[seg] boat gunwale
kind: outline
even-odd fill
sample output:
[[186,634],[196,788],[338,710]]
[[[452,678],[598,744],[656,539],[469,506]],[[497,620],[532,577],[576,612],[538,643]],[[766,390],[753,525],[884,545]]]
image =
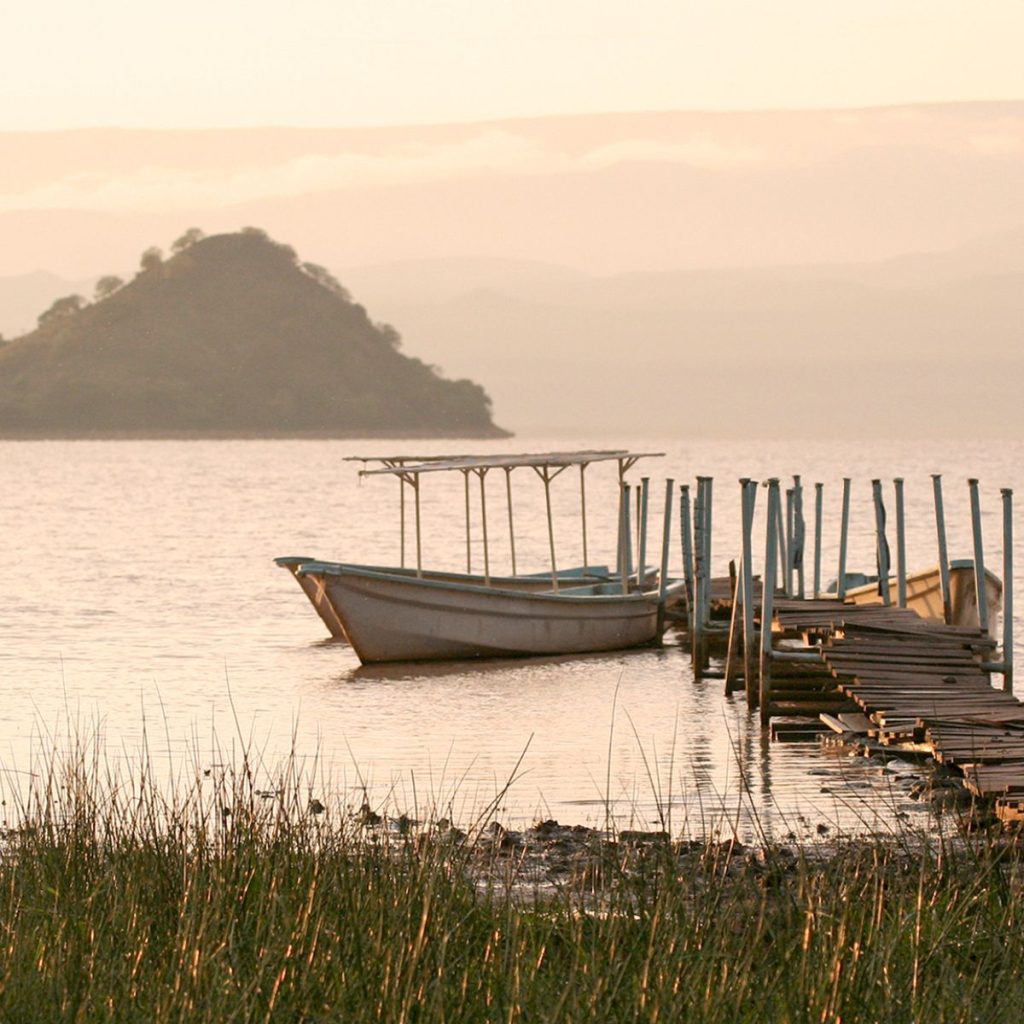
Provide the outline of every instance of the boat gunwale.
[[[326,576],[360,578],[441,590],[500,596],[522,600],[547,603],[553,600],[559,603],[573,603],[582,602],[598,604],[629,603],[641,603],[655,605],[659,604],[658,591],[632,592],[625,594],[599,594],[573,593],[574,588],[563,588],[547,591],[522,591],[479,584],[466,584],[352,568],[341,564],[312,562],[298,567],[296,571],[300,575],[320,574]],[[666,594],[673,594],[685,586],[681,579],[666,587]]]

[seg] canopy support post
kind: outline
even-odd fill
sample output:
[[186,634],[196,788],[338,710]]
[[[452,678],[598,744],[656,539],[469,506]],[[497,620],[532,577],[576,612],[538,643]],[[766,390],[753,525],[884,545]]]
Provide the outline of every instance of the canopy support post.
[[476,472],[479,478],[480,490],[481,516],[485,585],[490,585],[489,554],[486,507],[486,495],[485,480],[487,469],[482,467]]
[[509,535],[511,558],[511,571],[513,576],[517,576],[515,543],[511,481],[511,467],[505,467],[504,470],[506,477],[506,491],[509,529]]

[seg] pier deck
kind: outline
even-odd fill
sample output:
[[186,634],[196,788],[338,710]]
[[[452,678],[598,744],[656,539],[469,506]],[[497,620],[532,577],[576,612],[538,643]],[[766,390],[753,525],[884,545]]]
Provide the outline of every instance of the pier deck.
[[[882,605],[854,605],[833,600],[803,600],[778,598],[773,602],[770,663],[762,666],[757,693],[765,721],[776,715],[816,715],[835,725],[855,710],[869,738],[882,745],[927,756],[962,773],[966,788],[976,796],[994,799],[996,813],[1004,819],[1024,818],[1024,704],[1010,693],[993,687],[987,664],[992,661],[996,641],[979,628],[954,627],[925,620],[912,610]],[[754,615],[760,629],[760,607]]]

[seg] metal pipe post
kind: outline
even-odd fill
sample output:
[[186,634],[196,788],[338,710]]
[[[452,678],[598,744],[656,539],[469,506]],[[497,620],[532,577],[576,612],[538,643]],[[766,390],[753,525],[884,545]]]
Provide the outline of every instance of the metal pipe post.
[[700,677],[703,664],[703,614],[705,585],[704,574],[704,559],[705,555],[704,540],[705,519],[704,506],[705,495],[704,478],[698,477],[693,516],[695,576],[694,587],[694,611],[691,635],[691,646],[695,676]]
[[490,585],[489,556],[489,551],[486,506],[486,497],[485,478],[487,470],[482,468],[478,471],[480,490],[481,518],[484,567],[484,575],[485,585]]
[[907,596],[906,563],[905,509],[904,502],[904,482],[902,478],[894,478],[896,513],[897,545],[897,603],[900,608],[905,608]]
[[504,469],[506,477],[506,490],[508,517],[510,549],[511,557],[511,570],[513,576],[517,575],[513,510],[511,483],[511,469],[507,467]]
[[796,571],[797,581],[797,597],[803,601],[805,594],[804,552],[806,530],[803,511],[803,489],[800,475],[794,475],[794,530],[793,545],[794,549],[791,554],[791,559]]
[[621,592],[626,595],[629,591],[629,577],[627,565],[626,549],[629,543],[628,534],[628,524],[627,513],[629,498],[629,486],[623,481],[620,486],[618,517],[618,536],[617,569],[620,581]]
[[406,546],[406,541],[405,486],[405,480],[399,475],[400,493],[400,567],[405,568]]
[[633,566],[632,559],[633,555],[632,534],[631,497],[632,487],[628,484],[624,484],[624,570],[627,577],[632,576]]
[[794,593],[793,578],[794,563],[795,513],[795,492],[793,488],[787,488],[785,492],[785,546],[783,586],[787,597],[792,597]]
[[643,576],[645,568],[647,541],[647,529],[649,490],[650,477],[642,477],[640,487],[638,491],[638,528],[639,532],[637,564],[638,586],[643,590]]
[[821,539],[823,516],[823,483],[815,482],[815,537],[813,583],[813,595],[816,600],[821,594],[821,556],[822,552]]
[[544,485],[551,567],[553,589],[557,592],[559,588],[557,570],[550,491],[551,478],[546,465],[542,477]]
[[986,595],[986,576],[985,572],[978,479],[972,478],[968,480],[970,499],[974,553],[974,571],[979,624],[982,631],[987,633],[989,628],[988,619],[988,611]]
[[687,604],[688,628],[692,633],[694,614],[694,570],[693,539],[691,525],[691,509],[689,493],[689,485],[683,484],[680,488],[680,524],[683,567]]
[[944,622],[949,624],[952,618],[948,551],[947,547],[941,474],[932,474],[939,563],[941,592],[943,604],[943,612]]
[[762,725],[767,725],[771,714],[771,679],[772,627],[776,569],[778,553],[776,549],[779,521],[781,514],[778,480],[773,478],[768,483],[766,545],[762,587],[760,660],[759,669],[759,695],[758,700]]
[[781,588],[788,598],[789,592],[787,583],[789,565],[786,538],[786,529],[785,518],[783,514],[781,491],[779,495],[776,522],[777,544],[779,565],[777,580],[781,578]]
[[705,584],[704,589],[704,602],[702,610],[703,625],[707,626],[710,622],[712,571],[712,539],[713,477],[704,477],[705,493],[704,512],[705,516],[704,543],[705,548],[704,565]]
[[468,575],[472,572],[471,545],[470,493],[469,470],[462,470],[464,478],[465,506],[465,527],[466,549],[466,571]]
[[412,477],[415,499],[416,550],[417,566],[417,577],[422,577],[422,555],[421,532],[420,478],[418,474]]
[[671,523],[674,498],[674,480],[670,478],[666,480],[666,486],[663,519],[663,530],[659,576],[658,621],[658,635],[660,640],[664,627],[665,608],[668,580],[668,571],[671,537]]
[[872,488],[876,525],[876,552],[878,572],[878,586],[883,605],[891,606],[891,599],[889,587],[889,557],[888,546],[885,533],[885,514],[880,479],[873,479]]
[[587,463],[580,463],[580,491],[583,565],[586,568],[589,564],[588,555],[587,532],[586,497],[585,482],[585,471],[587,467]]
[[741,584],[743,608],[744,680],[748,701],[753,701],[755,681],[754,662],[754,603],[752,561],[752,534],[754,510],[756,498],[757,482],[745,478],[741,483],[741,515],[742,533]]
[[838,576],[837,581],[837,598],[841,601],[845,598],[846,588],[846,567],[849,521],[851,479],[843,477],[843,484],[839,556]]
[[1001,489],[1003,514],[1003,647],[1002,655],[1003,663],[1003,690],[1012,693],[1013,683],[1014,640],[1013,631],[1013,565],[1012,488]]

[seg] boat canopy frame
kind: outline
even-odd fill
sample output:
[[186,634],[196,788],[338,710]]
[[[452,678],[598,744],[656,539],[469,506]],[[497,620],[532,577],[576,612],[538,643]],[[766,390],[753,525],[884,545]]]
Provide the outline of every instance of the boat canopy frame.
[[553,589],[558,590],[557,562],[550,491],[553,480],[571,466],[579,466],[581,525],[584,567],[588,565],[586,489],[585,472],[589,465],[596,462],[617,461],[620,495],[625,487],[625,475],[641,458],[662,457],[664,452],[634,452],[623,449],[594,449],[563,452],[512,454],[414,456],[410,455],[350,456],[344,460],[379,464],[379,468],[362,468],[358,476],[392,475],[398,478],[400,485],[400,544],[401,566],[405,568],[406,548],[406,486],[413,491],[417,576],[422,576],[422,540],[420,494],[420,477],[425,474],[439,472],[461,472],[464,478],[467,574],[472,573],[472,549],[470,475],[476,475],[479,481],[481,526],[485,584],[490,582],[490,570],[485,479],[488,471],[501,469],[505,474],[512,574],[517,576],[511,473],[518,468],[532,468],[544,485],[550,561]]

